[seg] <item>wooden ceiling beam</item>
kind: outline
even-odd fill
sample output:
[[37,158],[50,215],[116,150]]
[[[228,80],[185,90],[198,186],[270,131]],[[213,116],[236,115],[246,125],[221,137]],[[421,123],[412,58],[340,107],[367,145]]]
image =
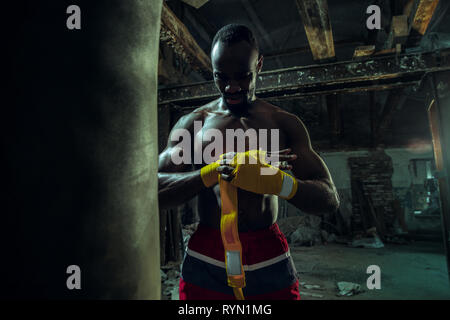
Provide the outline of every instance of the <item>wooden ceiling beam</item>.
[[[314,60],[320,63],[336,61],[334,43],[331,25],[328,10],[328,5],[327,0],[297,0],[296,3],[304,26],[308,41]],[[324,101],[327,106],[327,110],[329,118],[330,128],[330,143],[333,144],[337,142],[341,136],[342,120],[340,116],[340,110],[337,101],[337,94],[332,95],[328,95]]]
[[439,0],[416,0],[413,7],[415,9],[411,10],[411,14],[412,14],[410,18],[411,20],[410,24],[412,29],[416,31],[421,35],[424,35],[427,29],[432,17],[439,2]]
[[405,44],[407,39],[409,35],[410,29],[408,23],[408,15],[400,15],[392,17],[391,28],[387,40],[386,40],[384,49],[390,49],[396,47],[397,43],[402,45]]
[[305,30],[314,60],[319,61],[328,61],[335,58],[335,51],[332,30],[328,10],[327,0],[296,0],[297,5]]
[[353,59],[359,59],[370,56],[375,52],[375,45],[368,45],[366,46],[360,46],[356,47],[353,55]]
[[187,28],[176,16],[164,2],[161,17],[161,23],[160,40],[168,44],[179,55],[195,69],[203,73],[212,73],[211,61],[209,57],[197,43]]
[[[258,75],[256,95],[262,98],[277,98],[291,99],[304,96],[326,94],[337,92],[351,92],[377,90],[384,90],[395,87],[415,85],[419,84],[422,78],[426,73],[450,70],[450,49],[443,49],[435,52],[423,53],[415,53],[384,56],[358,61],[349,61],[326,64],[317,64],[309,66],[298,67],[267,71]],[[191,84],[169,88],[159,89],[159,104],[175,103],[181,105],[194,105],[217,98],[219,94],[213,81]]]

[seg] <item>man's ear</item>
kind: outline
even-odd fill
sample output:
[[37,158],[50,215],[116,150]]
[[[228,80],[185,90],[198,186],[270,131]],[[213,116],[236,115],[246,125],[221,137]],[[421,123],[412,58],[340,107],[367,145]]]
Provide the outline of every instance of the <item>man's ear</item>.
[[257,67],[257,73],[258,73],[262,70],[263,62],[263,55],[260,55],[258,60]]

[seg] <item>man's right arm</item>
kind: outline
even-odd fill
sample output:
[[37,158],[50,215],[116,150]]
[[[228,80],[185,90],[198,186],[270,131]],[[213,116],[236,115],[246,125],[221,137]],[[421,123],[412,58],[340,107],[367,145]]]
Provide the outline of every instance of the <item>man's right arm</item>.
[[[194,121],[202,121],[201,114],[193,112],[182,117],[176,124],[169,134],[169,138],[167,146],[159,156],[158,177],[158,190],[159,204],[160,208],[165,209],[170,207],[179,205],[189,200],[206,188],[201,177],[201,170],[195,170],[192,162],[194,150],[192,146],[194,141],[193,128]],[[171,141],[172,135],[178,131],[189,135],[189,149],[185,148],[180,148],[179,141]],[[184,159],[188,161],[177,161],[173,161],[175,156],[183,155],[183,152],[186,152]]]

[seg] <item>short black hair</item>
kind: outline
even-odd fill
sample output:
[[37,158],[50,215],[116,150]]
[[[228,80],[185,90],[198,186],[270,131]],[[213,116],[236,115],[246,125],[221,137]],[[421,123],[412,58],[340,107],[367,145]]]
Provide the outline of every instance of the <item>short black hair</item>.
[[221,28],[216,34],[213,39],[211,47],[211,54],[215,44],[219,41],[225,44],[230,45],[242,41],[246,41],[252,46],[259,52],[259,47],[257,41],[252,32],[247,26],[240,24],[228,24]]

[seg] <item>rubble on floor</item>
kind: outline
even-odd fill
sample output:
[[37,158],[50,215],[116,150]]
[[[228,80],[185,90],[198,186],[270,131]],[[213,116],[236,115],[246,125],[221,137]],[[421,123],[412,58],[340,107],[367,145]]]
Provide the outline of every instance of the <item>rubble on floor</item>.
[[179,293],[178,293],[180,277],[180,263],[170,263],[165,266],[161,266],[161,300],[179,300]]
[[300,296],[301,298],[304,297],[323,298],[324,296],[325,295],[314,292],[306,291],[301,291],[302,289],[311,290],[316,290],[323,291],[326,289],[318,285],[307,284],[304,282],[299,282]]
[[287,239],[289,244],[299,246],[312,246],[318,244],[323,244],[337,242],[337,236],[333,233],[329,233],[325,230],[320,229],[322,220],[321,217],[313,215],[303,215],[301,216],[295,216],[279,219],[277,222],[281,230]]
[[336,295],[339,296],[349,296],[356,295],[356,294],[364,292],[361,288],[362,287],[358,284],[350,282],[349,282],[342,281],[337,283],[337,287],[339,291],[340,292]]
[[378,236],[375,236],[375,237],[359,239],[356,239],[351,242],[350,246],[354,247],[371,248],[383,248],[384,246],[383,242],[381,240]]
[[366,230],[365,234],[360,234],[356,235],[352,241],[347,244],[352,247],[371,248],[383,248],[385,243],[396,244],[411,244],[412,241],[409,237],[408,233],[404,233],[396,235],[385,235],[383,239],[384,239],[384,243],[379,236],[375,227]]
[[301,291],[299,292],[300,294],[300,298],[305,297],[305,296],[308,297],[319,298],[323,298],[324,296],[320,294],[308,292]]
[[329,233],[325,230],[321,230],[322,241],[325,243],[333,243],[338,241],[337,236],[333,233]]
[[184,245],[184,248],[187,248],[187,245],[189,240],[192,235],[196,230],[198,225],[198,221],[197,223],[190,224],[188,225],[184,225],[182,228],[182,233]]
[[323,288],[322,288],[318,285],[310,285],[304,284],[303,287],[307,288],[305,289],[310,289],[323,290]]

